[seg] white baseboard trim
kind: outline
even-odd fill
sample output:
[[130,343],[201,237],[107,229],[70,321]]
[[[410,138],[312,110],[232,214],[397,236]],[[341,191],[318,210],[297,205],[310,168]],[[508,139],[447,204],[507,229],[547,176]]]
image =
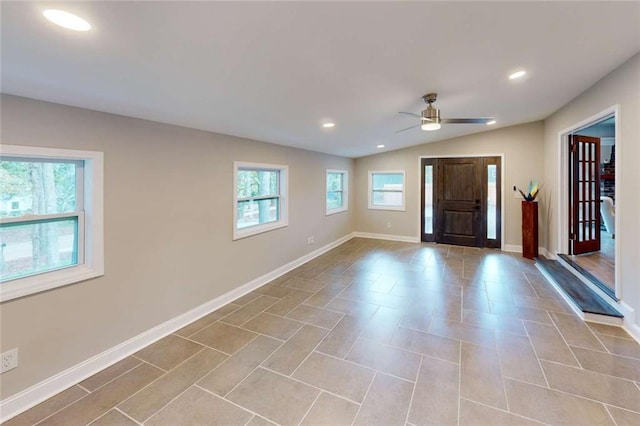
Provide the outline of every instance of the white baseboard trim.
[[108,367],[145,347],[242,296],[343,243],[353,238],[355,234],[351,233],[292,261],[237,288],[192,309],[136,336],[38,383],[12,396],[0,401],[0,423],[4,422],[64,390]]
[[419,237],[404,236],[400,235],[382,234],[376,233],[358,232],[353,232],[353,237],[385,240],[394,241],[407,242],[416,243],[420,243]]
[[[503,244],[502,251],[509,252],[518,253],[522,253],[522,245],[507,244]],[[540,255],[541,255],[548,259],[555,259],[555,255],[554,255],[545,248],[543,247],[539,247],[538,250]]]

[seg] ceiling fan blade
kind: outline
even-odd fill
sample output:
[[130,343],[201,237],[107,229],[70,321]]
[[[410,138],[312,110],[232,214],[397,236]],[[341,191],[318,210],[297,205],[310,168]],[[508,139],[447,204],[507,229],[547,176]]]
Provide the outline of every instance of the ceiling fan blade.
[[420,126],[422,124],[419,124],[415,125],[399,130],[394,133],[397,133],[404,132],[404,131],[412,129]]
[[490,121],[494,119],[490,117],[484,117],[482,118],[455,118],[441,119],[441,123],[456,124],[486,124]]
[[399,114],[403,114],[412,116],[420,119],[424,121],[432,121],[431,119],[423,117],[420,115],[415,113],[407,112],[399,112]]

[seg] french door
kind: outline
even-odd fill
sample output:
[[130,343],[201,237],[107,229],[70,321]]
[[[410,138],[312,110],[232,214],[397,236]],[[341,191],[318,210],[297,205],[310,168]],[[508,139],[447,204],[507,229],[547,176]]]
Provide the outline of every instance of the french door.
[[421,240],[449,244],[479,247],[501,247],[500,172],[500,157],[470,157],[468,158],[425,158],[421,160],[422,189]]
[[600,250],[600,138],[577,135],[571,135],[569,139],[569,186],[569,217],[570,229],[569,242],[570,254],[581,254]]

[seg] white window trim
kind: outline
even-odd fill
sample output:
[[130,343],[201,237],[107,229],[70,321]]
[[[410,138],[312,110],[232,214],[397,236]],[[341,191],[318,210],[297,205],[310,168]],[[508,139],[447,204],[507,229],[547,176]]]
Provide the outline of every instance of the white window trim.
[[[346,211],[348,210],[349,184],[349,174],[347,170],[329,169],[326,169],[325,190],[326,216]],[[327,200],[328,190],[329,173],[334,174],[342,174],[343,178],[342,183],[343,183],[342,192],[343,205],[340,207],[332,209],[329,208]]]
[[[237,240],[288,226],[288,180],[289,178],[288,165],[281,165],[247,162],[239,162],[234,162],[233,177],[233,241]],[[278,221],[246,228],[242,229],[237,228],[238,213],[237,206],[238,201],[237,194],[237,180],[238,170],[244,168],[280,171],[280,207],[279,205],[280,218]]]
[[82,252],[78,254],[79,261],[83,255],[84,262],[75,266],[43,273],[5,282],[0,285],[0,301],[2,302],[86,280],[104,275],[104,241],[103,218],[103,152],[10,145],[2,145],[0,154],[7,156],[13,156],[33,158],[51,159],[84,160],[84,246]]
[[[404,170],[394,170],[390,171],[368,171],[368,209],[373,210],[405,211],[406,211],[406,176]],[[374,174],[402,174],[402,179],[403,191],[396,191],[402,193],[402,206],[390,206],[374,205],[372,198],[373,188],[372,186],[373,180],[372,178]]]

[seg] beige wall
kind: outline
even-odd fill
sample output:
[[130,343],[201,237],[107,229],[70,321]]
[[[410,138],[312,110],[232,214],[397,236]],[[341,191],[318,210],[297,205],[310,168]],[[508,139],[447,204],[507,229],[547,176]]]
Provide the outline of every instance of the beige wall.
[[[4,303],[0,306],[2,326],[1,351],[19,347],[19,367],[2,375],[2,399],[7,397],[285,264],[353,231],[354,203],[351,199],[349,212],[325,216],[325,168],[348,169],[352,177],[354,160],[227,136],[15,97],[2,95],[2,143],[9,144],[104,151],[105,275],[99,278]],[[290,177],[289,227],[232,242],[232,177],[234,160],[288,164]],[[315,236],[315,245],[307,245],[307,236]]]
[[[545,182],[548,187],[559,188],[558,163],[559,133],[582,121],[599,113],[614,105],[619,105],[619,132],[620,138],[616,140],[616,160],[619,168],[616,177],[616,213],[619,217],[619,227],[616,231],[617,243],[620,247],[619,256],[616,261],[620,269],[620,291],[617,295],[621,300],[635,310],[635,320],[626,317],[625,321],[634,321],[636,326],[640,326],[640,253],[637,246],[640,239],[640,166],[640,53],[635,56],[551,116],[545,120]],[[551,200],[549,211],[550,215],[547,231],[547,248],[553,252],[557,251],[560,236],[558,229],[558,202],[555,196]]]
[[[541,180],[544,169],[543,162],[543,121],[513,126],[457,138],[431,143],[357,159],[355,184],[356,192],[356,231],[412,237],[418,237],[420,232],[420,199],[419,195],[420,181],[419,156],[469,156],[495,154],[505,154],[503,167],[505,228],[503,232],[503,243],[511,245],[521,246],[521,219],[520,200],[514,197],[512,188],[514,184],[521,188],[526,186],[531,178],[537,178]],[[406,212],[395,211],[367,210],[368,171],[383,171],[386,170],[406,170]],[[540,208],[540,219],[544,221],[545,209]]]

